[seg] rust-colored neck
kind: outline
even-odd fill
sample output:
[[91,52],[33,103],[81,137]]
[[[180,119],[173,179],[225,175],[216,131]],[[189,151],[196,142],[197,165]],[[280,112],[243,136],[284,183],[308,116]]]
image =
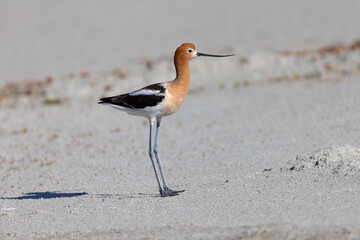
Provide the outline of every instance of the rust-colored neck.
[[171,85],[176,88],[176,92],[181,92],[186,95],[186,94],[188,90],[190,81],[190,77],[189,60],[185,58],[179,54],[175,54],[174,59],[175,68],[176,72],[176,76],[175,80],[171,82]]
[[164,115],[169,115],[177,111],[179,107],[180,107],[186,96],[189,88],[190,80],[190,75],[189,62],[193,56],[188,51],[189,47],[195,50],[195,46],[192,44],[183,44],[175,51],[174,60],[175,68],[176,72],[176,76],[175,80],[166,83],[167,93],[165,99]]

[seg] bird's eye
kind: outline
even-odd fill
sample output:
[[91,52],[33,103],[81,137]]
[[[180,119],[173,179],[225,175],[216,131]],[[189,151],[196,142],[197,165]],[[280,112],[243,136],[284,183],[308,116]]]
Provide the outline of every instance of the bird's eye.
[[193,49],[188,49],[188,52],[191,53],[193,52]]

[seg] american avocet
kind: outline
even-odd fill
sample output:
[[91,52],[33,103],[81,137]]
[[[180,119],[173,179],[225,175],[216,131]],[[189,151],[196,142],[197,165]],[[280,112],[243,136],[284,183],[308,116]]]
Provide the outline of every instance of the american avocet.
[[[160,124],[162,117],[170,115],[176,112],[182,103],[188,91],[190,80],[189,61],[194,58],[199,56],[218,57],[226,57],[235,55],[213,55],[197,52],[194,44],[188,43],[184,43],[175,51],[174,60],[176,75],[175,80],[161,83],[153,84],[132,92],[116,96],[104,98],[101,98],[99,104],[104,104],[125,112],[132,115],[144,116],[148,119],[150,128],[148,153],[152,163],[160,193],[162,197],[177,195],[185,190],[175,191],[168,188],[166,182],[159,159],[158,152],[158,137]],[[160,173],[163,185],[163,188],[160,183],[156,167],[154,161],[154,154],[155,156]],[[155,139],[154,145],[152,148],[153,132],[153,127],[156,125]]]

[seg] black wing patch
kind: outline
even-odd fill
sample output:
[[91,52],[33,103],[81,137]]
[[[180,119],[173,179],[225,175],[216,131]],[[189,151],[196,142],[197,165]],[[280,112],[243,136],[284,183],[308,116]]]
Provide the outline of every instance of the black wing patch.
[[[105,98],[101,98],[99,104],[106,103],[107,103],[124,107],[134,109],[142,109],[146,107],[150,107],[155,106],[161,102],[162,102],[165,97],[165,89],[162,85],[156,84],[154,84],[133,92],[131,93],[121,95]],[[145,94],[145,90],[154,91],[154,95],[148,92]],[[144,91],[144,94],[141,94],[141,91]],[[139,92],[139,94],[133,94],[137,92]]]
[[106,103],[108,103],[128,108],[137,109],[141,109],[147,107],[155,106],[163,100],[165,96],[149,95],[140,95],[132,96],[128,94],[123,94],[125,95],[121,95],[112,97],[105,98],[101,98],[99,104]]

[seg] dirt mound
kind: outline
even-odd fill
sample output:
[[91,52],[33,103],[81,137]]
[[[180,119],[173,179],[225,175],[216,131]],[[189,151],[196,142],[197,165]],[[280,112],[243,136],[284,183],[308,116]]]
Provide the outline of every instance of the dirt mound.
[[338,174],[344,176],[349,175],[360,174],[360,149],[347,145],[345,146],[336,146],[318,150],[311,154],[303,156],[304,155],[298,155],[295,161],[289,161],[286,169],[293,171],[302,171],[306,169],[323,169],[327,172],[334,174]]

